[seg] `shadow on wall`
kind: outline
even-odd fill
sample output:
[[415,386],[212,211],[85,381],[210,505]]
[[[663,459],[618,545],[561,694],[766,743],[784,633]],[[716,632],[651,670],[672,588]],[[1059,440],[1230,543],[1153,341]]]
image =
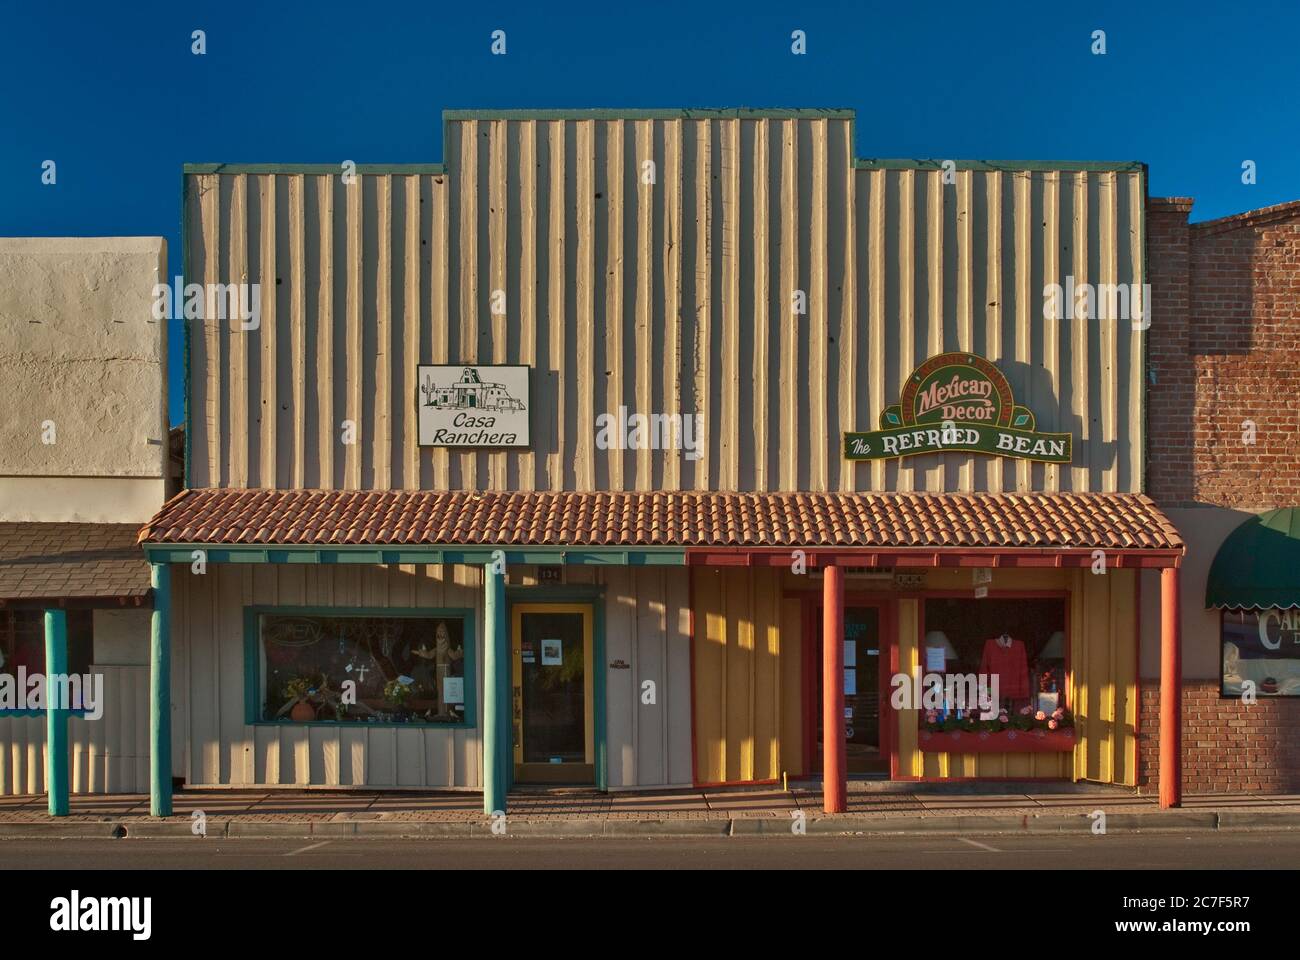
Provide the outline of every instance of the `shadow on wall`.
[[[1235,229],[1203,230],[1193,223],[1191,230],[1189,285],[1189,350],[1193,363],[1197,356],[1248,356],[1256,350],[1257,314],[1257,297],[1269,274],[1267,263],[1272,246],[1266,243],[1254,229],[1243,229],[1239,224]],[[1267,287],[1263,286],[1267,298],[1259,307],[1268,309]],[[1286,247],[1278,245],[1278,254],[1286,254]],[[1262,266],[1265,272],[1257,281],[1257,272]]]
[[[1059,395],[1051,373],[1045,367],[1014,360],[1003,359],[997,364],[1009,380],[1017,404],[1027,406],[1035,416],[1038,431],[1069,433],[1073,437],[1076,463],[1087,466],[1089,471],[1088,490],[1103,490],[1104,472],[1116,467],[1121,445],[1116,441],[1104,441],[1098,437],[1102,427],[1100,405],[1090,390],[1090,408],[1086,442],[1084,416],[1062,408],[1059,396],[1069,396],[1075,388],[1070,384],[1071,370],[1063,369]],[[1058,473],[1061,490],[1072,490],[1073,471],[1063,467]],[[1132,485],[1122,474],[1117,478],[1119,489],[1131,489]],[[1098,369],[1096,357],[1089,357],[1089,369]],[[1122,414],[1117,410],[1116,421],[1118,427]]]

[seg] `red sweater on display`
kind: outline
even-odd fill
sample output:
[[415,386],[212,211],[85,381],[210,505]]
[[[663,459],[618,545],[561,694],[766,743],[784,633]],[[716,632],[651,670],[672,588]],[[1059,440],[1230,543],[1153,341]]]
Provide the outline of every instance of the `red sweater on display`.
[[1023,642],[1011,638],[1009,646],[1004,646],[999,642],[999,638],[991,638],[986,641],[983,649],[980,672],[991,676],[995,674],[999,677],[999,696],[1009,698],[1026,698],[1030,696],[1027,660],[1026,652]]

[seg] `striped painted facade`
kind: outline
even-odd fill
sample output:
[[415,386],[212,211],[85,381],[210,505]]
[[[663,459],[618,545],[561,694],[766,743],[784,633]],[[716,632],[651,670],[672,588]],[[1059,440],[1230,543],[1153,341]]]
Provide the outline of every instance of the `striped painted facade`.
[[[1141,490],[1143,332],[1126,321],[1043,321],[1045,283],[1142,283],[1144,170],[1138,165],[959,164],[948,176],[938,164],[854,160],[853,117],[834,111],[773,116],[738,113],[607,117],[449,114],[442,167],[359,169],[350,186],[335,167],[193,167],[185,178],[185,275],[188,282],[261,284],[261,328],[195,321],[190,329],[190,485],[472,489],[961,490]],[[845,430],[872,429],[910,371],[931,354],[968,349],[997,361],[1043,430],[1075,433],[1075,462],[1067,467],[946,455],[861,465],[842,460],[839,440]],[[533,367],[533,443],[523,452],[463,452],[417,447],[415,409],[418,363],[520,363]],[[596,449],[596,417],[623,407],[632,413],[693,413],[703,418],[703,453]],[[356,443],[344,443],[345,421],[355,425]]]
[[[357,167],[354,180],[336,166],[189,166],[184,179],[184,276],[189,283],[261,285],[260,326],[241,331],[238,321],[188,323],[187,486],[365,489],[839,491],[1142,491],[1144,331],[1128,320],[1044,320],[1046,284],[1143,284],[1145,171],[1140,164],[957,163],[857,160],[851,111],[479,112],[446,114],[442,165]],[[773,780],[805,768],[801,624],[791,576],[760,569],[705,570],[568,567],[565,581],[604,585],[606,714],[604,719],[610,787]],[[186,716],[176,773],[191,783],[481,788],[482,730],[381,729],[245,723],[241,611],[250,604],[349,606],[465,605],[483,613],[481,572],[449,566],[356,568],[213,567],[214,577],[177,576],[175,696]],[[922,755],[904,729],[895,744],[903,777],[1048,776],[1133,784],[1136,776],[1135,602],[1129,570],[1100,584],[1066,570],[1032,575],[998,571],[996,587],[1048,587],[1071,595],[1072,680],[1082,738],[1073,755]],[[1074,434],[1074,462],[1060,466],[953,453],[856,464],[841,457],[843,432],[873,429],[916,365],[943,351],[972,351],[996,362],[1042,431]],[[468,451],[417,446],[417,364],[517,363],[531,367],[532,440],[527,450]],[[598,449],[597,416],[627,411],[702,417],[703,452]],[[897,599],[895,643],[903,659],[917,656],[918,600]],[[655,708],[638,706],[637,691],[648,678],[661,690]],[[536,584],[533,568],[511,570],[512,586]]]

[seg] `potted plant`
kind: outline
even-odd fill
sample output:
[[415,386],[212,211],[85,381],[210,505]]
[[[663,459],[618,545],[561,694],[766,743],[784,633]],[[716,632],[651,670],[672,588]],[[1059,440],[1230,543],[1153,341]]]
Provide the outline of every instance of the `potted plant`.
[[317,716],[317,712],[311,701],[318,688],[315,678],[309,677],[296,677],[285,684],[284,693],[286,700],[291,706],[289,715],[291,720],[295,722],[307,722],[315,720]]
[[407,703],[413,693],[413,685],[396,679],[387,683],[384,688],[384,695],[385,699],[399,716],[403,714]]

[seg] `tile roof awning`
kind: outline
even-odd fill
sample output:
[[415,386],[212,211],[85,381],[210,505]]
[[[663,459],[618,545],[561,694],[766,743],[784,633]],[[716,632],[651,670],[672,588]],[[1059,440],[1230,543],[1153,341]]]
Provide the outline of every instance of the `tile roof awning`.
[[133,600],[138,604],[151,595],[150,566],[137,542],[139,527],[134,524],[36,522],[0,522],[0,602]]
[[[215,558],[295,562],[339,562],[480,562],[488,549],[504,549],[514,562],[545,562],[544,556],[614,554],[613,561],[658,555],[664,563],[788,563],[791,549],[807,550],[814,564],[832,559],[865,565],[999,565],[999,558],[1041,558],[1035,565],[1063,565],[1062,557],[1074,555],[1079,566],[1099,548],[1123,565],[1174,566],[1184,548],[1176,529],[1145,495],[1135,494],[1028,493],[1024,494],[834,493],[344,491],[241,489],[197,489],[178,493],[139,534],[151,558],[187,559],[180,547],[217,547]],[[597,562],[567,556],[558,562]]]

